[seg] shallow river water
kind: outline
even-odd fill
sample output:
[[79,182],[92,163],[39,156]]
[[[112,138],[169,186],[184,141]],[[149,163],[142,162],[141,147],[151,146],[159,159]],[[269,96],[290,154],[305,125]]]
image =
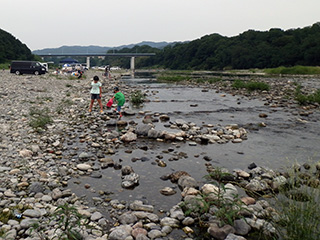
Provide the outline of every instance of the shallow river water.
[[[165,114],[169,115],[172,122],[176,119],[182,119],[188,122],[192,122],[200,126],[208,124],[224,126],[230,124],[237,124],[244,127],[248,132],[248,139],[240,143],[214,144],[189,146],[188,142],[166,143],[141,139],[135,143],[121,146],[112,158],[123,165],[130,165],[140,177],[140,185],[131,190],[121,188],[121,171],[110,168],[100,170],[103,178],[80,177],[80,183],[70,182],[69,186],[79,195],[85,195],[89,201],[93,196],[99,196],[97,192],[101,190],[114,192],[110,198],[128,201],[138,199],[142,199],[160,209],[167,211],[181,200],[180,191],[177,186],[169,181],[164,181],[159,178],[163,175],[177,171],[186,171],[199,182],[205,182],[203,177],[207,174],[205,164],[209,163],[202,158],[209,155],[212,159],[211,164],[227,168],[231,171],[236,168],[247,170],[247,166],[253,162],[260,166],[266,166],[275,169],[290,165],[297,161],[301,163],[320,160],[320,113],[316,111],[306,119],[285,108],[272,108],[265,106],[263,101],[257,100],[250,100],[245,97],[233,96],[229,94],[219,93],[212,89],[204,92],[202,88],[175,85],[161,84],[135,79],[124,79],[127,84],[138,84],[148,87],[149,101],[141,108],[132,110]],[[174,196],[163,196],[159,191],[165,187],[173,187],[177,192]],[[167,167],[159,167],[155,162],[158,155],[162,155]],[[186,153],[187,157],[174,161],[169,160],[181,152]],[[155,123],[157,129],[164,129],[170,132],[175,130],[164,127],[163,122]],[[139,120],[137,116],[125,116],[124,120],[134,119],[137,123],[142,120],[142,115]],[[139,158],[144,157],[146,161],[130,161],[135,157]],[[84,188],[85,182],[91,185],[90,191]],[[260,113],[268,114],[268,118],[259,118]],[[266,123],[266,127],[257,127],[262,122]],[[139,148],[147,145],[148,151]],[[127,154],[126,150],[133,150]]]

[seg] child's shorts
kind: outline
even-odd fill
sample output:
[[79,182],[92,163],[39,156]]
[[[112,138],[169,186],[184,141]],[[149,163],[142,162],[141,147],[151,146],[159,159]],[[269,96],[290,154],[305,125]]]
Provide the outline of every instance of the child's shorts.
[[117,107],[117,111],[120,112],[121,112],[121,106],[118,105]]
[[100,94],[91,94],[91,98],[92,100],[97,99],[101,99]]

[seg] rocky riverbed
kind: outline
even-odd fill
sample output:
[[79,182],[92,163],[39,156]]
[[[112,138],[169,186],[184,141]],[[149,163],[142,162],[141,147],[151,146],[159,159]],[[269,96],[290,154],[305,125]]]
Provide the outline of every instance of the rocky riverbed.
[[[204,102],[190,102],[187,108],[179,105],[179,98],[170,100],[170,95],[160,99],[161,90],[153,90],[147,85],[129,85],[121,81],[118,76],[110,80],[102,79],[104,100],[111,98],[113,86],[118,86],[127,97],[138,88],[146,94],[146,106],[141,109],[132,107],[128,101],[123,119],[119,120],[117,114],[108,108],[101,115],[96,105],[92,113],[88,112],[90,80],[97,72],[86,72],[87,79],[77,80],[62,76],[45,75],[41,76],[22,75],[18,76],[3,71],[0,76],[1,86],[0,96],[1,100],[0,178],[0,208],[3,217],[0,221],[0,227],[5,234],[2,239],[41,239],[40,228],[31,231],[33,222],[39,222],[41,226],[41,233],[51,238],[61,233],[58,220],[50,218],[57,208],[66,204],[74,206],[89,222],[90,228],[76,229],[84,235],[86,239],[196,239],[195,223],[198,215],[185,216],[179,201],[190,208],[200,203],[199,196],[217,192],[217,188],[203,179],[204,171],[212,174],[218,155],[211,155],[209,149],[222,149],[232,146],[235,155],[242,156],[244,150],[237,146],[250,142],[250,133],[278,122],[275,120],[268,122],[269,115],[277,116],[277,111],[285,111],[298,127],[306,128],[318,123],[319,105],[300,106],[291,98],[295,88],[294,81],[301,81],[305,86],[305,92],[312,92],[318,82],[313,78],[314,85],[303,79],[262,79],[271,85],[271,92],[249,93],[242,91],[236,91],[229,87],[232,80],[226,79],[213,85],[198,85],[188,82],[177,91],[182,92],[184,88],[199,89]],[[213,218],[216,209],[211,209],[206,217],[208,224],[208,235],[220,239],[244,239],[252,229],[270,234],[274,234],[274,230],[263,218],[274,213],[267,202],[249,197],[244,194],[242,199],[244,211],[245,222],[239,220],[234,226],[227,225],[221,227],[217,219]],[[231,164],[219,164],[228,167],[231,174],[247,191],[262,192],[275,189],[285,180],[279,172],[275,171],[250,158],[235,167]],[[250,111],[250,103],[260,100],[264,108],[257,115],[253,125],[248,119],[234,117],[225,122],[218,121],[224,113],[220,110],[208,111],[205,100],[213,90],[221,99],[228,99],[233,108],[233,115],[237,115],[237,106],[247,106]],[[30,123],[42,114],[47,114],[52,120],[43,129],[31,127]],[[180,168],[181,162],[191,158],[198,162],[199,169]],[[236,200],[232,198],[240,189],[228,182],[229,192],[224,193],[223,199]],[[148,199],[159,193],[160,202],[168,200],[171,205],[166,207],[155,206],[155,202]],[[166,101],[178,107],[179,111],[160,108]],[[155,181],[166,181],[171,183],[158,190]],[[253,161],[259,164],[248,171],[244,169]],[[143,197],[133,193],[144,186]],[[149,163],[147,167],[141,163]],[[114,195],[116,189],[120,192]]]

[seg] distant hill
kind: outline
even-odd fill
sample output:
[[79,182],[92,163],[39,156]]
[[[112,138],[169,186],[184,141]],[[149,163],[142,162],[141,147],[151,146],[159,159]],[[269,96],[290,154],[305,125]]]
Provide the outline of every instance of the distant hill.
[[12,60],[34,60],[34,55],[33,55],[28,47],[9,33],[1,29],[0,30],[0,63],[4,63],[9,62]]
[[124,48],[132,48],[135,46],[141,46],[146,45],[155,48],[161,49],[169,45],[173,45],[176,43],[160,42],[156,42],[144,41],[142,42],[134,44],[124,45],[123,45],[115,47],[110,47],[92,46],[94,45],[86,46],[62,46],[58,48],[47,48],[33,51],[33,54],[37,55],[38,54],[45,54],[52,53],[50,54],[67,53],[105,53],[110,50],[120,50]]
[[225,37],[218,34],[207,35],[187,43],[177,44],[172,47],[166,47],[153,57],[142,59],[136,65],[137,68],[149,68],[155,66],[171,69],[210,70],[235,69],[266,68],[272,68],[282,66],[288,67],[297,65],[310,66],[320,66],[320,22],[311,25],[303,28],[291,29],[285,31],[277,28],[273,28],[268,31],[261,31],[249,30],[233,37]]

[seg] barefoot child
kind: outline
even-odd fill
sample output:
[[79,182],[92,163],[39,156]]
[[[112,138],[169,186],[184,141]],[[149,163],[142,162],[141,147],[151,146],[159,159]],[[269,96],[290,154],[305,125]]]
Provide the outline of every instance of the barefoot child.
[[121,111],[121,107],[124,105],[125,101],[125,97],[122,92],[120,92],[118,87],[115,87],[114,90],[115,96],[114,94],[113,99],[116,99],[117,101],[117,108],[115,109],[119,114],[119,120],[122,116]]
[[99,78],[98,76],[94,76],[93,81],[92,80],[91,85],[92,87],[90,92],[91,94],[91,100],[89,110],[90,113],[92,110],[93,104],[95,99],[97,100],[100,106],[100,113],[103,113],[103,108],[101,100],[102,91],[101,87],[102,85],[100,81],[99,83]]

